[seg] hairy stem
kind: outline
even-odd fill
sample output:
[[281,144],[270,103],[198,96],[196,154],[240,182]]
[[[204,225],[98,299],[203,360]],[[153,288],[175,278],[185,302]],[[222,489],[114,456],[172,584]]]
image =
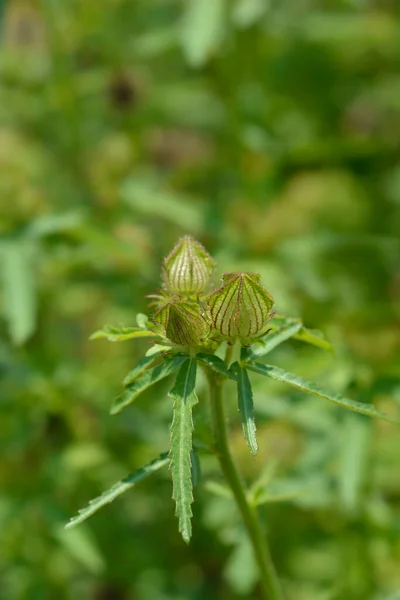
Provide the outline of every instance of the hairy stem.
[[232,491],[253,548],[254,554],[259,567],[262,593],[265,600],[285,600],[271,557],[266,538],[262,532],[256,509],[250,505],[247,499],[245,488],[233,459],[228,442],[226,423],[223,405],[223,397],[222,393],[223,381],[219,375],[208,370],[207,375],[210,391],[212,423],[215,447],[222,471],[227,483]]

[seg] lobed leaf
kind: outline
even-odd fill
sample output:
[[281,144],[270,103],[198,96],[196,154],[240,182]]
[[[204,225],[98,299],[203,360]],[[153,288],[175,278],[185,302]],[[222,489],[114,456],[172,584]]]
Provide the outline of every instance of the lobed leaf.
[[393,423],[398,423],[400,422],[377,410],[371,405],[358,402],[345,398],[337,394],[331,394],[323,390],[318,386],[312,382],[310,382],[300,376],[287,372],[280,368],[270,365],[266,365],[258,363],[247,363],[247,368],[257,373],[267,376],[271,378],[291,385],[296,388],[334,403],[353,411],[367,416],[380,418]]
[[168,463],[168,453],[163,453],[157,458],[143,467],[137,470],[118,482],[100,496],[90,501],[87,507],[84,508],[79,511],[77,516],[73,517],[65,526],[66,529],[71,528],[81,523],[96,512],[106,504],[111,502],[138,482],[144,479]]
[[110,411],[111,414],[115,414],[119,412],[124,408],[135,400],[138,396],[155,383],[165,378],[175,372],[188,357],[183,356],[171,356],[173,357],[168,357],[160,364],[145,371],[140,375],[131,383],[127,385],[125,390],[121,395],[117,397]]
[[258,444],[256,438],[256,428],[254,416],[253,396],[250,382],[246,368],[238,363],[234,363],[231,368],[237,375],[238,404],[242,419],[242,425],[245,439],[252,454],[256,456],[258,449]]
[[192,469],[191,460],[193,424],[192,415],[192,408],[198,401],[195,393],[196,371],[196,360],[188,357],[181,366],[174,386],[169,395],[174,399],[174,414],[171,427],[170,450],[169,454],[173,485],[173,498],[176,503],[176,514],[179,520],[179,529],[185,542],[189,543],[192,531],[191,524],[193,495],[192,488]]
[[228,369],[225,362],[219,357],[213,354],[205,353],[197,353],[196,358],[213,370],[219,374],[231,379],[236,380],[236,377],[232,371]]
[[90,340],[105,338],[113,342],[117,342],[140,337],[158,337],[155,333],[142,328],[136,327],[115,327],[106,325],[102,329],[95,332],[90,336]]

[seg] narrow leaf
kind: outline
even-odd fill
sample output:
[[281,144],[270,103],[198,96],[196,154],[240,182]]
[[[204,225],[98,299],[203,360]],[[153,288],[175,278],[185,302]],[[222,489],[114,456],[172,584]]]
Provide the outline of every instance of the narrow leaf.
[[332,351],[334,346],[324,338],[323,333],[318,330],[310,330],[303,326],[301,319],[290,318],[278,315],[275,315],[271,322],[271,328],[277,330],[284,326],[290,326],[291,324],[300,323],[301,325],[298,331],[292,337],[296,339],[323,349]]
[[151,356],[144,356],[130,372],[126,376],[123,381],[123,384],[126,386],[133,382],[136,379],[149,367],[164,353],[159,352],[149,355]]
[[252,345],[251,348],[247,349],[247,355],[244,360],[254,360],[266,355],[279,345],[292,337],[301,330],[302,326],[301,321],[294,321],[296,322],[284,324],[264,337],[257,343]]
[[182,44],[185,57],[190,66],[197,67],[204,65],[211,56],[216,51],[222,36],[225,17],[225,0],[187,0],[185,13],[183,21],[182,36]]
[[186,359],[184,356],[167,357],[162,363],[145,371],[126,387],[125,391],[121,395],[117,397],[110,411],[111,414],[115,414],[119,412],[124,408],[131,403],[144,391],[157,382],[165,378],[177,370]]
[[8,322],[11,339],[16,344],[22,344],[31,336],[35,329],[37,308],[36,293],[33,271],[32,260],[32,247],[22,242],[9,242],[2,247],[1,257],[1,261],[3,269],[3,308],[5,317]]
[[231,379],[236,380],[236,377],[233,372],[228,369],[224,361],[219,357],[215,355],[207,353],[198,353],[196,356],[200,361],[216,372],[226,377]]
[[191,463],[193,421],[192,416],[192,409],[198,400],[195,393],[196,369],[196,359],[185,359],[181,367],[177,377],[175,385],[169,395],[174,399],[174,414],[171,428],[170,451],[170,466],[173,484],[173,498],[176,503],[176,514],[179,520],[179,529],[185,542],[189,543],[192,531],[191,524],[192,511],[191,506],[193,501]]
[[235,363],[231,368],[237,375],[237,381],[238,403],[240,413],[241,413],[244,436],[252,454],[256,455],[258,450],[258,446],[256,438],[256,428],[254,416],[253,397],[250,381],[246,369],[238,363]]
[[291,385],[307,393],[320,397],[350,410],[364,415],[383,419],[393,423],[399,423],[399,421],[377,410],[371,405],[358,402],[348,399],[336,394],[331,394],[323,390],[313,383],[308,381],[300,376],[287,372],[277,367],[270,365],[266,365],[258,363],[248,363],[247,368],[257,373],[267,376],[271,378]]
[[90,501],[88,506],[78,512],[78,515],[74,517],[66,524],[65,528],[71,528],[81,523],[96,512],[107,503],[111,503],[116,498],[140,481],[155,472],[168,463],[168,453],[162,453],[159,457],[143,467],[132,473],[114,485],[100,496]]
[[90,340],[105,338],[113,342],[117,342],[140,337],[157,337],[155,333],[138,327],[114,327],[105,325],[102,329],[95,332],[90,336]]

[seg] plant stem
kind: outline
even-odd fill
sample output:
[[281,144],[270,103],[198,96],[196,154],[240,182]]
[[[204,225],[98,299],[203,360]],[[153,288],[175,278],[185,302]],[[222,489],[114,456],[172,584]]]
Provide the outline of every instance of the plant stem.
[[262,532],[256,509],[249,504],[243,483],[235,464],[229,447],[227,434],[226,421],[223,406],[223,398],[222,393],[223,381],[219,375],[207,369],[207,376],[210,390],[212,425],[217,456],[226,481],[231,489],[252,545],[255,557],[260,571],[261,585],[264,600],[285,600],[272,560],[266,540]]

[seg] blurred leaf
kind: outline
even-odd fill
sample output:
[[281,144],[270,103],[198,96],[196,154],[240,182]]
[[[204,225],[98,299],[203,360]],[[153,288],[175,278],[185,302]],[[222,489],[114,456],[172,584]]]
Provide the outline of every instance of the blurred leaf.
[[348,414],[341,429],[339,441],[340,447],[340,459],[338,475],[338,489],[340,499],[345,510],[354,514],[360,506],[362,495],[362,485],[367,472],[368,458],[370,450],[370,424],[356,415]]
[[182,33],[181,37],[183,50],[186,59],[190,66],[195,67],[200,67],[204,65],[210,57],[214,54],[218,47],[223,34],[224,24],[226,18],[225,13],[226,9],[225,4],[225,0],[186,0],[186,7],[182,25]]
[[140,375],[149,367],[161,356],[162,356],[163,352],[158,352],[152,354],[148,356],[143,357],[137,364],[127,375],[123,380],[123,384],[126,386],[133,382]]
[[176,503],[176,514],[179,520],[179,529],[185,542],[189,543],[192,531],[191,524],[192,511],[191,506],[193,501],[191,461],[193,423],[192,416],[192,408],[198,402],[195,391],[196,375],[196,360],[193,358],[185,360],[180,369],[174,386],[169,395],[174,399],[174,414],[171,429],[170,454],[170,466],[173,483],[173,498]]
[[54,534],[60,543],[75,559],[92,573],[96,575],[102,573],[105,569],[106,563],[105,559],[102,555],[96,541],[89,531],[84,527],[79,529],[68,531],[61,527],[54,530]]
[[200,361],[219,374],[231,379],[236,380],[236,378],[232,372],[228,369],[225,363],[222,359],[215,355],[207,353],[198,353],[196,356]]
[[249,378],[246,369],[236,362],[232,365],[231,369],[237,376],[237,384],[238,402],[239,410],[241,414],[243,431],[248,446],[252,454],[256,455],[258,450],[258,446],[256,438],[256,428],[254,416],[253,395]]
[[306,380],[300,376],[287,372],[277,367],[270,365],[266,365],[258,363],[247,363],[247,368],[255,372],[285,383],[287,383],[300,390],[322,398],[348,409],[367,416],[376,417],[397,424],[400,422],[377,410],[371,405],[358,402],[345,398],[339,395],[326,392],[313,383]]
[[83,212],[70,212],[68,213],[44,215],[34,220],[27,230],[27,235],[33,237],[42,237],[62,233],[66,231],[73,230],[81,226],[85,219]]
[[233,20],[236,26],[240,28],[244,28],[249,27],[258,22],[269,8],[270,0],[237,0],[232,13]]
[[193,449],[190,454],[191,458],[191,472],[193,487],[196,487],[199,483],[201,475],[201,466],[199,457],[196,451]]
[[239,594],[249,597],[259,578],[259,572],[257,564],[254,557],[254,553],[250,542],[247,536],[243,533],[240,537],[231,554],[224,569],[224,575],[226,579],[235,591]]
[[90,340],[105,338],[112,342],[116,342],[123,341],[135,338],[144,337],[158,337],[153,332],[136,327],[116,327],[105,325],[102,329],[95,332],[90,336]]
[[81,523],[106,504],[111,502],[117,497],[132,487],[138,482],[155,472],[168,463],[168,453],[163,453],[156,459],[149,463],[145,466],[132,473],[117,483],[111,488],[100,496],[90,501],[88,506],[78,512],[78,515],[70,520],[65,527],[67,529],[71,528]]
[[126,387],[125,391],[121,395],[117,397],[112,406],[110,412],[112,414],[116,414],[131,403],[141,394],[151,386],[172,374],[188,359],[184,356],[173,356],[171,357],[166,357],[162,363],[145,371]]
[[139,212],[149,216],[160,218],[172,223],[180,226],[183,230],[195,233],[201,232],[204,227],[204,213],[200,204],[198,206],[189,198],[174,192],[162,189],[150,180],[131,178],[124,183],[121,192],[124,202]]
[[3,308],[4,316],[8,323],[11,339],[16,344],[22,344],[31,336],[35,329],[37,308],[36,289],[34,277],[34,268],[32,259],[34,252],[34,247],[21,241],[4,243],[0,248],[0,257],[2,269],[3,291]]
[[[275,315],[271,322],[271,327],[275,328],[276,326],[278,333],[281,328],[293,326],[300,323],[300,327],[298,331],[294,333],[291,337],[326,350],[333,350],[332,344],[325,339],[322,332],[315,330],[311,330],[304,327],[300,319],[296,319]],[[267,337],[266,335],[263,340]]]

